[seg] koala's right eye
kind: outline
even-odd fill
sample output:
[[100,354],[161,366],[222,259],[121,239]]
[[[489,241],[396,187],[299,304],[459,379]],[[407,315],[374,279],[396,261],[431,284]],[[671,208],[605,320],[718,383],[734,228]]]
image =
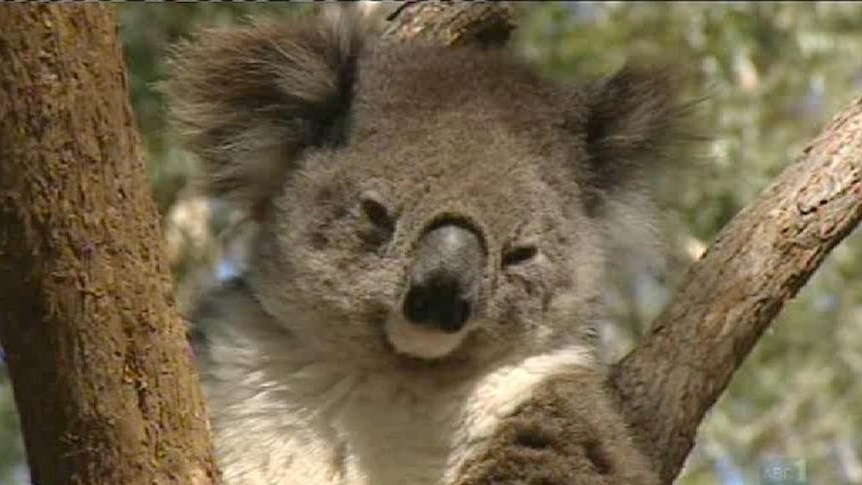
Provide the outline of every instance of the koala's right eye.
[[371,223],[381,228],[388,229],[394,228],[394,219],[390,214],[389,209],[381,202],[372,197],[364,196],[360,202],[360,206],[364,215],[366,216]]
[[360,205],[362,215],[366,223],[361,232],[362,239],[367,243],[375,247],[388,242],[394,232],[396,220],[392,210],[386,205],[376,193],[365,193],[361,196]]

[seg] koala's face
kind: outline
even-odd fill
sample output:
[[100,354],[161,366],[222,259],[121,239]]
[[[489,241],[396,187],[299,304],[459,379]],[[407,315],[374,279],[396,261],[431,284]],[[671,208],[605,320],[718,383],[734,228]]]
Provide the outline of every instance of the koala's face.
[[[388,138],[389,151],[380,153],[373,139],[357,143],[348,150],[322,153],[307,160],[307,167],[276,202],[275,216],[264,236],[269,239],[255,265],[268,282],[260,286],[265,302],[276,308],[278,318],[313,345],[340,353],[395,351],[418,358],[439,359],[455,352],[487,354],[543,343],[564,333],[552,327],[578,325],[578,312],[595,293],[600,263],[598,228],[581,210],[564,206],[562,199],[542,178],[530,152],[517,150],[519,140],[491,140],[491,133],[474,134],[461,125],[419,144],[397,143],[398,133],[375,135]],[[469,133],[475,142],[464,146],[467,137],[458,133]]]
[[655,73],[624,70],[605,81],[567,88],[547,81],[500,52],[407,45],[366,50],[351,29],[306,19],[293,24],[257,26],[207,34],[198,47],[178,55],[171,84],[174,117],[191,136],[187,145],[201,156],[210,193],[265,210],[248,280],[262,306],[306,345],[335,359],[379,361],[381,355],[406,356],[427,361],[486,361],[516,349],[544,348],[583,337],[596,312],[609,207],[623,205],[645,166],[659,158],[675,135],[676,115],[672,85]]
[[[600,282],[600,229],[586,213],[574,182],[567,184],[565,195],[554,179],[571,178],[571,173],[555,172],[547,159],[579,156],[577,143],[539,149],[534,131],[523,131],[526,126],[542,127],[545,139],[557,128],[545,120],[551,100],[532,100],[533,108],[517,106],[500,93],[490,96],[483,94],[490,82],[459,82],[449,94],[457,103],[424,98],[402,104],[390,98],[401,94],[398,83],[417,92],[423,88],[410,72],[382,70],[363,72],[351,115],[353,130],[342,147],[309,152],[295,176],[276,199],[256,269],[267,282],[259,284],[263,300],[284,323],[310,344],[339,355],[392,352],[423,359],[480,359],[573,336],[572,328],[586,325],[587,310]],[[364,84],[379,85],[385,79],[389,87],[385,93]]]

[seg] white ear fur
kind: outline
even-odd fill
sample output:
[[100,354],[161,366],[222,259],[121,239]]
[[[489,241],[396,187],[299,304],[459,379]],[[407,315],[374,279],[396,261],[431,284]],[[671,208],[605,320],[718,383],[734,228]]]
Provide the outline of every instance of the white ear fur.
[[337,8],[333,13],[309,17],[261,21],[243,26],[203,31],[190,41],[177,44],[169,58],[170,78],[161,86],[170,101],[170,118],[177,131],[184,136],[184,146],[202,161],[201,189],[208,195],[229,201],[242,210],[257,212],[278,191],[306,148],[318,145],[337,144],[342,136],[339,132],[350,106],[356,63],[364,42],[364,28],[355,15]]

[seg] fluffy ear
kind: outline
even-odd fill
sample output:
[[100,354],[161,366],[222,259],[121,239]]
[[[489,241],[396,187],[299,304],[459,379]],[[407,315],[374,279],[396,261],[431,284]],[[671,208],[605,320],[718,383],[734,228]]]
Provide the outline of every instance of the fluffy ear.
[[600,217],[607,231],[610,262],[625,275],[643,269],[645,264],[660,263],[666,246],[657,229],[665,222],[660,216],[657,185],[673,176],[680,176],[698,163],[693,146],[706,138],[698,131],[694,108],[700,100],[683,101],[681,96],[684,73],[667,66],[648,68],[630,65],[582,90],[580,122],[588,156],[585,164],[585,180],[582,185],[586,209],[593,215]]
[[202,164],[202,188],[207,194],[227,200],[255,213],[264,210],[269,200],[284,182],[285,177],[302,151],[310,147],[337,145],[344,142],[357,61],[363,42],[362,26],[355,16],[316,15],[254,23],[246,26],[204,31],[173,48],[168,63],[170,75],[162,87],[169,100],[171,122],[184,138],[185,147],[198,156]]
[[631,189],[631,183],[637,184],[652,172],[676,161],[684,152],[683,147],[696,138],[689,128],[691,104],[684,104],[680,101],[681,79],[678,73],[668,68],[650,69],[626,66],[613,75],[590,86],[586,91],[587,118],[584,125],[589,162],[591,185],[605,196],[613,198],[615,192]]

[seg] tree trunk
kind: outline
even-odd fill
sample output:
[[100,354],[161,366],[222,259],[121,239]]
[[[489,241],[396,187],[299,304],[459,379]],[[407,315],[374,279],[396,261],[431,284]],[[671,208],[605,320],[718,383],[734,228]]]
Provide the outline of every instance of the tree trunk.
[[213,484],[217,482],[202,399],[182,324],[175,310],[156,208],[151,198],[129,100],[128,88],[113,9],[100,4],[62,5],[9,5],[0,10],[0,242],[0,329],[21,421],[32,479],[39,485]]

